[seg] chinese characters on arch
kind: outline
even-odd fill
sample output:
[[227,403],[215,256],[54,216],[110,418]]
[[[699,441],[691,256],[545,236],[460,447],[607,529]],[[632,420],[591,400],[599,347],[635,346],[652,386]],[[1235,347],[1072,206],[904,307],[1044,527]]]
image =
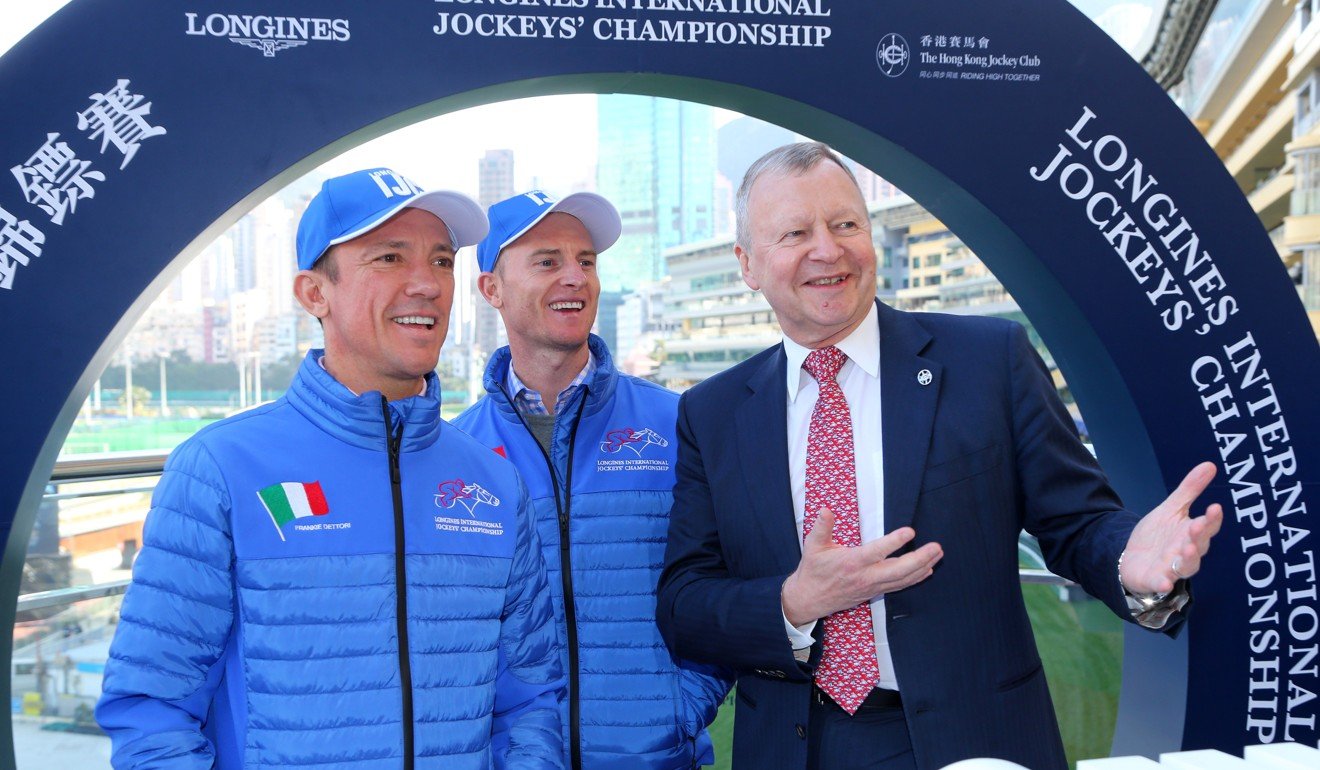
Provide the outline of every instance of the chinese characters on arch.
[[[32,259],[41,256],[47,234],[30,220],[44,215],[51,226],[62,226],[68,216],[76,213],[79,202],[93,199],[98,186],[107,182],[107,174],[94,165],[112,148],[120,158],[117,171],[123,171],[135,157],[143,141],[166,134],[166,128],[150,124],[151,102],[130,90],[130,80],[120,77],[112,88],[90,95],[90,105],[75,114],[75,133],[65,142],[60,132],[48,132],[44,140],[27,158],[10,169],[23,200],[31,209],[15,206],[12,211],[0,200],[0,289],[11,290],[18,267],[29,265]],[[94,151],[97,157],[87,159]]]

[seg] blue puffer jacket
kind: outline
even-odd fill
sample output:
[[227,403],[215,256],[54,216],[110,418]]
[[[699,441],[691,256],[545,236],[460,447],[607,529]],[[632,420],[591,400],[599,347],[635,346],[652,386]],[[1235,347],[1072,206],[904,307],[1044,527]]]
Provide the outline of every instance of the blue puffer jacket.
[[[208,427],[172,452],[157,488],[106,669],[97,719],[112,739],[114,767],[229,768],[297,767],[301,770],[402,768],[409,734],[417,769],[563,767],[559,704],[564,686],[554,634],[551,602],[527,494],[511,465],[439,419],[438,384],[431,375],[424,395],[386,404],[377,391],[355,397],[324,370],[313,350],[283,399]],[[401,503],[405,557],[396,559],[396,493]],[[386,413],[397,440],[387,440]]]
[[563,668],[570,673],[569,700],[560,707],[570,765],[588,769],[686,769],[713,762],[713,751],[706,729],[731,683],[717,669],[672,658],[655,625],[656,588],[664,556],[677,446],[673,440],[678,396],[658,386],[617,372],[604,342],[593,335],[588,343],[598,365],[593,377],[557,414],[549,460],[512,405],[504,390],[511,359],[507,346],[494,353],[484,376],[487,396],[456,419],[454,423],[511,460],[519,469],[533,500],[555,606]]

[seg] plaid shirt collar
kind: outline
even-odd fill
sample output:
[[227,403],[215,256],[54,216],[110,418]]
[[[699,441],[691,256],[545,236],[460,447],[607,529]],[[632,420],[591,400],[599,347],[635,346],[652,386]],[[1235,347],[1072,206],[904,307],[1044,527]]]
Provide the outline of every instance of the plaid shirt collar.
[[[517,376],[514,367],[510,364],[507,377],[507,391],[513,394],[513,405],[521,414],[550,415],[541,394],[527,387]],[[556,413],[560,412],[565,403],[576,394],[577,390],[593,375],[597,367],[597,363],[593,354],[589,351],[588,361],[582,370],[566,388],[558,394],[556,401]]]

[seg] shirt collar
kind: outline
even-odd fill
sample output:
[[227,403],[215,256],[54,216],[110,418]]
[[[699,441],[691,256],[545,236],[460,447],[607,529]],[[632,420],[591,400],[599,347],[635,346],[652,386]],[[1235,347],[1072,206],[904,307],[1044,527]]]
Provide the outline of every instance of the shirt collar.
[[[517,375],[511,361],[508,369],[507,388],[512,397],[515,408],[524,413],[550,414],[545,407],[543,395],[527,387]],[[580,372],[556,398],[556,413],[563,401],[592,376],[597,368],[595,355],[588,349],[588,361]]]
[[[878,377],[879,363],[879,343],[878,312],[876,304],[872,301],[870,309],[864,321],[845,338],[835,345],[853,362],[871,377]],[[788,395],[790,403],[795,402],[798,393],[805,384],[802,366],[811,350],[797,343],[785,335],[783,341],[787,363],[786,370]]]

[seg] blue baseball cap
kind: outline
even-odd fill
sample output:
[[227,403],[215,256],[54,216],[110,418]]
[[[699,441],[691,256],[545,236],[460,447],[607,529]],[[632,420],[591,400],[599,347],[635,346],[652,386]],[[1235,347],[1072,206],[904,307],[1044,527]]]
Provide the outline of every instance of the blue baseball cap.
[[557,212],[569,214],[580,220],[591,238],[593,246],[597,253],[603,252],[616,242],[621,232],[621,220],[618,211],[607,199],[594,193],[585,192],[573,193],[559,201],[539,190],[533,190],[501,201],[491,206],[488,213],[490,224],[489,232],[478,246],[477,254],[480,271],[490,272],[494,267],[502,250],[518,239],[551,213]]
[[447,226],[455,249],[475,244],[485,236],[489,228],[485,214],[474,200],[458,192],[444,191],[426,192],[405,177],[387,168],[374,168],[355,172],[326,180],[301,217],[296,238],[298,267],[309,270],[329,248],[357,237],[383,224],[405,208],[418,208],[434,214]]

